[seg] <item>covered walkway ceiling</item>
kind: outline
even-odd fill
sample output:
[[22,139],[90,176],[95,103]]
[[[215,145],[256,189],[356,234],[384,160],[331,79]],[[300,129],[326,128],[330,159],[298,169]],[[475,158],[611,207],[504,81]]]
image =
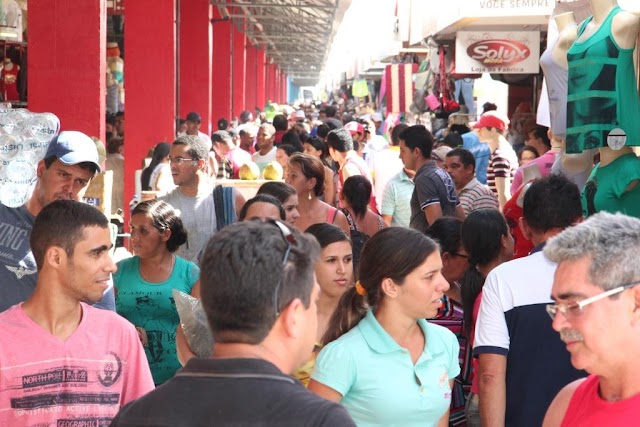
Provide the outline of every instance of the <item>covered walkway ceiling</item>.
[[222,16],[231,18],[235,25],[246,34],[253,45],[265,48],[267,56],[299,86],[312,86],[318,82],[330,49],[333,37],[337,31],[344,15],[352,0],[211,0],[211,4],[218,7]]

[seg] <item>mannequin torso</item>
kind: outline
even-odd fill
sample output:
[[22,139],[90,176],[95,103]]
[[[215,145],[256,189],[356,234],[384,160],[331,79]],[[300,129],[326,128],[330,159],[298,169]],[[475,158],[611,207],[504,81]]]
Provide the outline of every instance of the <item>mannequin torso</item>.
[[573,12],[568,12],[555,16],[554,18],[559,30],[559,37],[557,42],[552,51],[552,56],[555,62],[564,69],[568,69],[567,53],[572,44],[577,38],[577,24]]

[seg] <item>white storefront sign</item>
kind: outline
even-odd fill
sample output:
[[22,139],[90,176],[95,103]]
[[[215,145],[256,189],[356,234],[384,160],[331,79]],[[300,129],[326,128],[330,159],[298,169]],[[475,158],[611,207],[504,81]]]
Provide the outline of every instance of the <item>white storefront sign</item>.
[[555,6],[555,0],[463,0],[465,4],[465,11],[468,16],[512,16],[535,15],[547,15],[551,14]]
[[459,31],[456,36],[456,73],[461,74],[491,73],[510,74],[539,74],[540,43],[540,32],[504,31],[471,32]]

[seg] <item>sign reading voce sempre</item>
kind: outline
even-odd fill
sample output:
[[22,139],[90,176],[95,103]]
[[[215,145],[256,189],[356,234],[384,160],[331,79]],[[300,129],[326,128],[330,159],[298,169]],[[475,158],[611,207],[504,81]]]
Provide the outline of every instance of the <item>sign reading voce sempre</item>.
[[555,0],[464,0],[465,15],[470,16],[520,16],[551,15],[555,6]]
[[491,31],[481,32],[461,31],[456,34],[456,73],[461,74],[493,73],[506,74],[539,74],[540,45],[540,33],[536,31]]

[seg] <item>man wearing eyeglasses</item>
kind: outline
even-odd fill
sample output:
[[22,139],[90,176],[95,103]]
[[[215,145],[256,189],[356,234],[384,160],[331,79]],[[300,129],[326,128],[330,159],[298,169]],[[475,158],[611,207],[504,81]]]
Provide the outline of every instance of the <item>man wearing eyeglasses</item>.
[[471,395],[467,404],[472,408],[479,406],[479,413],[483,426],[540,427],[547,409],[559,389],[585,374],[572,367],[564,345],[551,327],[551,321],[546,311],[557,265],[548,259],[542,251],[546,241],[582,219],[580,196],[577,186],[561,176],[551,176],[533,182],[525,195],[523,205],[523,216],[519,222],[525,238],[529,239],[535,247],[530,255],[499,265],[489,274],[483,288],[483,296],[476,325],[474,356],[478,357],[479,396]]
[[151,393],[123,409],[113,421],[112,426],[142,426],[173,425],[188,426],[221,425],[248,426],[255,425],[276,426],[355,426],[347,412],[341,405],[321,398],[308,391],[291,373],[309,359],[314,346],[317,323],[317,302],[319,288],[314,271],[321,250],[314,238],[297,231],[278,221],[269,220],[264,222],[251,221],[230,225],[215,235],[207,244],[201,264],[201,299],[215,342],[211,358],[192,358],[176,376]]
[[615,426],[638,425],[640,418],[640,377],[637,366],[640,349],[640,266],[637,259],[640,252],[640,220],[622,215],[602,212],[590,217],[587,221],[564,232],[550,241],[544,251],[545,255],[558,264],[551,295],[556,304],[547,305],[547,310],[552,319],[553,329],[558,332],[576,368],[585,370],[590,374],[587,378],[575,381],[563,388],[550,406],[544,421],[544,426],[608,425]]
[[[217,230],[216,208],[213,195],[214,186],[210,183],[205,171],[209,151],[207,145],[198,135],[182,135],[175,140],[170,151],[170,166],[173,179],[177,187],[160,198],[180,211],[180,216],[188,234],[187,243],[179,248],[176,254],[181,257],[191,261],[197,262],[197,256],[208,240]],[[235,210],[238,214],[245,201],[243,196],[238,192],[234,191]]]

